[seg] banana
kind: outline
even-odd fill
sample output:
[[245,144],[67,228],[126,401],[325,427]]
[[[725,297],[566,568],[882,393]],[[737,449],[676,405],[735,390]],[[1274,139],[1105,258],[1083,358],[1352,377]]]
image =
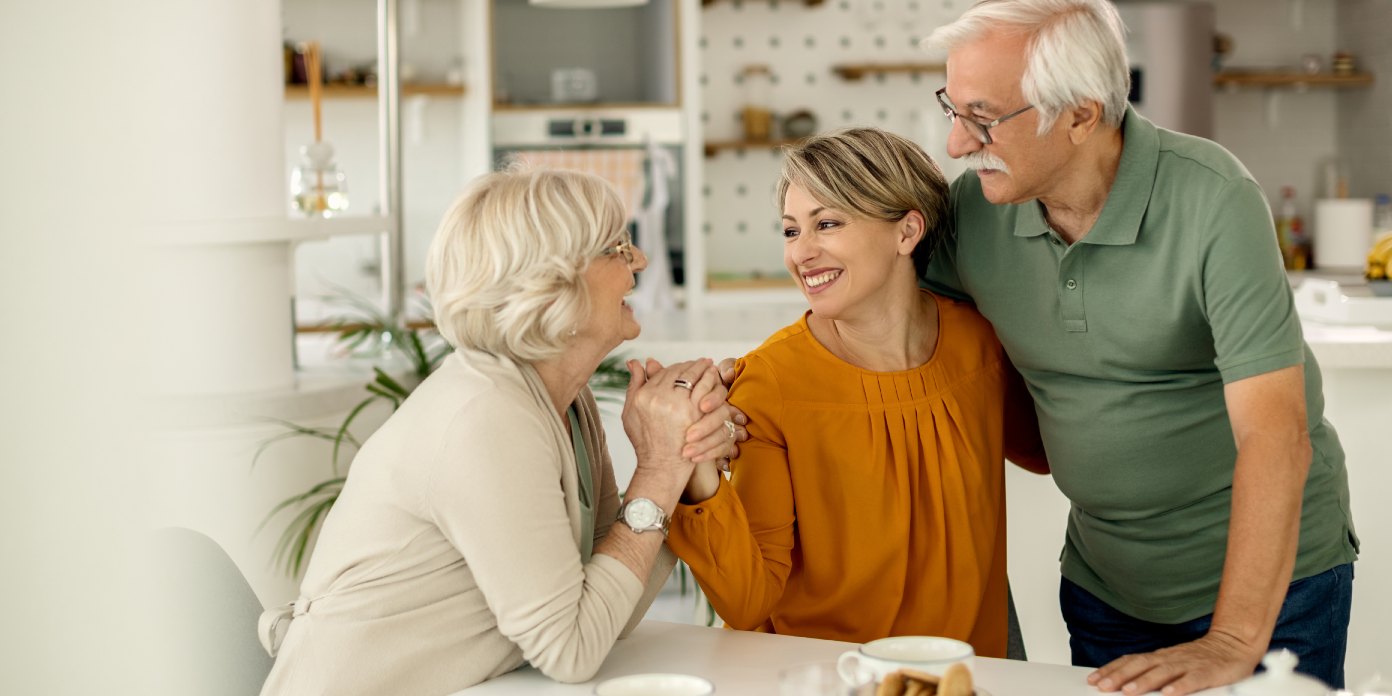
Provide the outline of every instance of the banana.
[[1392,278],[1392,231],[1381,235],[1377,238],[1368,254],[1365,275],[1368,279],[1373,280],[1388,278]]

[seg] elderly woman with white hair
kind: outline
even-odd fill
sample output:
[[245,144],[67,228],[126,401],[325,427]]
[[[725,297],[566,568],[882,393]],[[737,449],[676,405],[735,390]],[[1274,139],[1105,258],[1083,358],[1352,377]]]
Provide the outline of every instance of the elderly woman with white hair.
[[[351,468],[343,493],[325,523],[297,600],[280,614],[290,620],[275,664],[262,694],[448,694],[528,664],[559,681],[584,681],[594,674],[616,640],[638,621],[673,565],[663,549],[667,520],[696,463],[733,454],[737,428],[728,421],[724,390],[710,360],[670,365],[628,363],[632,374],[621,420],[638,458],[622,506],[588,379],[606,355],[641,330],[624,299],[647,260],[628,238],[623,207],[612,187],[595,176],[571,172],[533,171],[490,174],[477,181],[448,211],[429,252],[426,274],[438,328],[456,350],[366,443]],[[262,632],[276,634],[269,611]]]

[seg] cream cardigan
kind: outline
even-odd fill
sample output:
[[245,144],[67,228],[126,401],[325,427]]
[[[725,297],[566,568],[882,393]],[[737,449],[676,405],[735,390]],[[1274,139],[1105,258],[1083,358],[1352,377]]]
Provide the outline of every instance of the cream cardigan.
[[[445,695],[511,671],[528,662],[555,680],[584,681],[595,673],[613,645],[640,620],[675,561],[665,546],[646,584],[613,557],[596,553],[588,564],[581,563],[579,489],[573,446],[535,370],[528,365],[474,351],[458,351],[418,387],[357,454],[340,498],[326,520],[263,696],[380,694]],[[618,508],[618,493],[595,401],[587,388],[576,401],[582,433],[592,455],[596,545],[606,535]]]

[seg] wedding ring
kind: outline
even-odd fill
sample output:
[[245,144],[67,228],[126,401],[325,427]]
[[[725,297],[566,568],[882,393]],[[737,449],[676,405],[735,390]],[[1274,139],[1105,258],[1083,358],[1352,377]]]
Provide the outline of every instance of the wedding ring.
[[734,440],[736,437],[736,428],[734,423],[729,420],[724,420],[724,426],[728,434],[730,440]]
[[677,387],[685,389],[689,391],[693,390],[693,383],[685,379],[677,379],[673,382],[674,387]]

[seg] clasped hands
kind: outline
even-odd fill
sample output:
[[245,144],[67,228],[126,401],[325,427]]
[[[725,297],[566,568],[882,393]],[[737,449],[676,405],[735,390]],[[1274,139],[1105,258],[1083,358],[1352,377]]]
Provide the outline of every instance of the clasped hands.
[[701,359],[664,366],[650,357],[645,363],[634,359],[626,362],[631,374],[622,417],[625,430],[634,446],[641,466],[645,462],[677,463],[666,461],[676,457],[688,467],[704,462],[717,461],[722,469],[728,469],[728,461],[738,455],[738,443],[747,439],[747,416],[727,403],[728,390],[720,372],[710,359]]

